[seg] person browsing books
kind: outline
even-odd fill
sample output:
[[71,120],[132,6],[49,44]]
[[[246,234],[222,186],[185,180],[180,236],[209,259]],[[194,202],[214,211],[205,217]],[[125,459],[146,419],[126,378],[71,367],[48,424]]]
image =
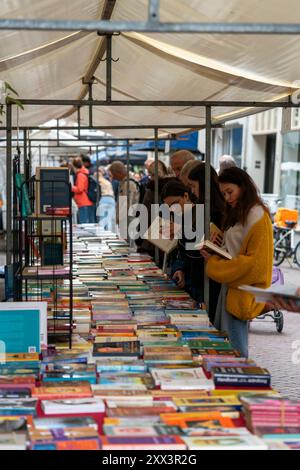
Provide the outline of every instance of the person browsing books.
[[244,357],[248,357],[248,321],[258,316],[263,311],[265,304],[256,302],[254,295],[237,288],[244,284],[265,288],[271,286],[273,261],[273,235],[271,219],[269,212],[259,195],[256,187],[250,176],[244,171],[236,167],[232,167],[223,171],[219,178],[220,189],[226,201],[225,217],[223,225],[224,231],[224,241],[225,249],[233,256],[230,261],[202,250],[201,254],[207,260],[206,271],[209,278],[222,283],[222,288],[219,296],[214,324],[216,328],[227,331],[232,344]]
[[[195,200],[190,190],[177,180],[172,180],[166,184],[163,188],[161,195],[164,204],[168,205],[173,212],[175,207],[180,212],[179,216],[183,216],[186,208],[193,211]],[[191,262],[187,259],[185,249],[185,242],[184,229],[183,231],[183,238],[178,243],[178,248],[171,262],[171,273],[178,286],[178,287],[187,289],[191,294]],[[170,223],[170,237],[174,239],[174,224]],[[194,226],[195,221],[194,214],[192,214],[192,222]],[[196,260],[201,260],[196,251]],[[196,300],[194,294],[193,298]]]
[[89,172],[83,165],[82,161],[80,157],[75,157],[72,162],[75,174],[75,182],[72,188],[73,195],[78,208],[78,220],[79,224],[90,223],[95,223],[95,216],[94,205],[92,201],[88,198],[88,178]]
[[[183,224],[182,236],[178,241],[178,247],[175,255],[171,263],[171,273],[178,286],[186,290],[197,303],[202,303],[204,299],[204,261],[198,250],[189,248],[187,244],[191,244],[196,241],[187,238],[186,233],[184,220],[186,220],[188,225],[190,224],[189,220],[192,220],[192,229],[195,234],[197,229],[196,210],[196,199],[194,194],[179,181],[173,181],[166,184],[163,189],[162,196],[163,201],[171,208],[176,206],[181,209],[183,216]],[[210,287],[212,293],[211,297],[210,312],[212,322],[215,305],[214,301],[221,287],[212,281]],[[187,213],[192,210],[191,214]]]
[[[210,217],[211,224],[214,224],[219,230],[222,226],[222,222],[225,208],[225,202],[222,194],[219,188],[217,174],[213,167],[211,167],[211,194]],[[200,163],[191,170],[188,176],[189,183],[192,191],[197,200],[197,204],[204,204],[205,198],[205,162],[198,162]],[[221,286],[218,282],[211,280],[209,285],[210,299],[208,309],[208,313],[211,323],[214,322],[216,306],[217,306],[217,301]],[[202,292],[204,292],[204,263],[202,260],[202,269],[197,273],[198,285],[201,285]]]

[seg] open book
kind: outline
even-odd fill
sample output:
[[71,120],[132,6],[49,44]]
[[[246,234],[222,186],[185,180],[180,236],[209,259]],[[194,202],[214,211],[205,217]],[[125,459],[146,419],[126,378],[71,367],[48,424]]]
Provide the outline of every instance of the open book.
[[[170,226],[168,225],[168,221],[164,220],[160,217],[157,217],[149,228],[145,233],[142,238],[146,239],[167,254],[168,254],[172,251],[177,247],[178,239],[171,238],[170,233]],[[175,232],[179,229],[175,227],[174,231]]]
[[204,240],[199,243],[200,244],[195,245],[195,249],[200,249],[198,250],[204,249],[210,253],[215,254],[219,256],[229,260],[233,257],[225,250],[212,242],[208,240]]
[[286,287],[282,285],[274,286],[267,289],[264,289],[252,286],[247,285],[243,285],[238,288],[248,292],[256,296],[255,297],[257,302],[269,302],[271,303],[275,296],[279,296],[284,298],[287,300],[293,300],[300,304],[300,296],[296,294],[296,288],[292,287]]

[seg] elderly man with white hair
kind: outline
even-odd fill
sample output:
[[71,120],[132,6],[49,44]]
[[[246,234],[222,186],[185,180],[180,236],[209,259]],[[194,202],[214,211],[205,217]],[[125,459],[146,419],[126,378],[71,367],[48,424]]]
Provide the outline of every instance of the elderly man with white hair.
[[181,171],[183,167],[187,162],[191,160],[195,160],[195,156],[190,151],[186,150],[179,150],[174,153],[170,158],[170,164],[174,172],[176,177],[179,177]]
[[219,164],[218,175],[220,175],[225,169],[237,166],[235,161],[233,157],[230,155],[226,155],[226,154],[219,157]]

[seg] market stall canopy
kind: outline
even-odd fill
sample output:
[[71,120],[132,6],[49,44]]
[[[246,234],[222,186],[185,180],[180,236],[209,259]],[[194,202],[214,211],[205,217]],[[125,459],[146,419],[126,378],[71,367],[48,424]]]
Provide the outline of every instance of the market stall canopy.
[[[296,35],[235,35],[125,32],[112,38],[112,57],[119,60],[112,63],[112,100],[175,100],[200,101],[204,100],[223,101],[279,101],[284,99],[300,86],[294,82],[300,79],[300,37]],[[61,99],[74,100],[87,98],[88,87],[82,80],[88,81],[92,76],[96,77],[93,87],[93,99],[106,100],[105,37],[86,31],[19,31],[1,30],[0,35],[0,79],[8,81],[19,93],[20,97],[31,99]],[[298,0],[211,0],[160,0],[160,22],[236,22],[295,23],[299,9]],[[1,18],[89,20],[109,19],[113,21],[145,21],[148,14],[148,0],[16,0],[1,2]],[[165,125],[161,132],[179,132],[183,129],[169,129],[166,125],[191,127],[205,124],[205,109],[201,107],[128,106],[103,106],[93,108],[93,124],[106,126],[125,125]],[[77,109],[65,106],[26,106],[25,111],[19,112],[19,126],[39,125],[53,118],[67,117],[75,121]],[[212,107],[213,123],[219,123],[258,111],[252,108]],[[119,137],[153,137],[153,130],[116,130],[110,132]],[[81,125],[88,125],[88,107],[81,110]],[[16,126],[17,114],[15,109],[12,123]]]

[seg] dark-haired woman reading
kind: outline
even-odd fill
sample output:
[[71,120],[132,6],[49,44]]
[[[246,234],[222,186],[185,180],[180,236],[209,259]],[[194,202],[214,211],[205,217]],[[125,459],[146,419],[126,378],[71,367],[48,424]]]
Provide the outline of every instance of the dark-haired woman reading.
[[256,286],[262,288],[268,288],[271,284],[273,260],[273,238],[272,225],[269,212],[259,196],[256,186],[250,176],[244,171],[238,168],[231,168],[223,171],[219,178],[219,185],[226,201],[224,247],[232,256],[232,260],[225,260],[215,255],[211,256],[206,251],[200,251],[207,261],[206,272],[210,278],[223,284],[220,293],[216,312],[215,325],[219,329],[227,331],[232,344],[244,357],[248,357],[248,321],[256,317],[263,311],[265,304],[256,302],[253,295],[238,288],[244,284]]

